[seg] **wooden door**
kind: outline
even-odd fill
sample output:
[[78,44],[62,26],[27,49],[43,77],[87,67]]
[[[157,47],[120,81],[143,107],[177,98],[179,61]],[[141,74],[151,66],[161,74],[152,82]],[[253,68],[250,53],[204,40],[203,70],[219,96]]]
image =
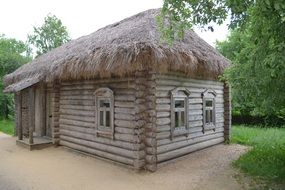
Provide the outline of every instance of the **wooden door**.
[[46,136],[51,137],[52,133],[51,135],[52,123],[52,100],[51,91],[49,90],[47,90],[46,95]]

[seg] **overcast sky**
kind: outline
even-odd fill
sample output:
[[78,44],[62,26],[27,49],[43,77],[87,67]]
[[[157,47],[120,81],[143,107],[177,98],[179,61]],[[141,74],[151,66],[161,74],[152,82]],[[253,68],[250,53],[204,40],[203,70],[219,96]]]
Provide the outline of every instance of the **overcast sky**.
[[[75,39],[81,36],[90,34],[100,28],[145,10],[153,8],[158,8],[162,6],[164,0],[1,0],[0,23],[0,33],[4,34],[8,37],[12,37],[21,40],[25,41],[28,33],[32,33],[33,29],[33,26],[38,26],[42,24],[45,16],[50,13],[55,15],[62,20],[63,23],[67,28],[72,39]],[[202,38],[212,45],[213,45],[216,40],[222,40],[226,38],[227,32],[227,27],[225,25],[215,27],[215,32],[202,32],[199,30],[195,30]]]

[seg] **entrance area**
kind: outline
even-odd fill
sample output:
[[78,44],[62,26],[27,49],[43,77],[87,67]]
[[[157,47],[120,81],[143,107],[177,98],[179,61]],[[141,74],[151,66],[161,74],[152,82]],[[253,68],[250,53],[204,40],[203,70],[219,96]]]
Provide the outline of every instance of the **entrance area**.
[[21,146],[25,147],[31,150],[36,149],[40,149],[52,145],[51,133],[52,125],[52,103],[51,91],[46,89],[44,84],[38,84],[38,85],[30,87],[21,91],[16,95],[15,100],[17,112],[18,113],[16,117],[17,121],[17,129],[18,137],[17,144]]

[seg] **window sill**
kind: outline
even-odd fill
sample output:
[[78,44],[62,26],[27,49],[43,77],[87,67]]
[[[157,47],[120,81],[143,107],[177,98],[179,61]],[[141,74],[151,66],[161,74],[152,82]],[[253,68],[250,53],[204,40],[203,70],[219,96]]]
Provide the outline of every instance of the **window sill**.
[[178,127],[174,129],[173,132],[172,136],[174,137],[181,136],[188,136],[189,134],[189,130],[184,127],[179,127],[178,129]]
[[114,136],[111,130],[105,130],[107,129],[103,130],[99,129],[101,130],[96,130],[95,134],[96,132],[96,136],[100,137],[104,137],[114,139]]
[[205,125],[204,124],[203,129],[204,133],[206,131],[212,130],[215,130],[215,125],[213,124],[208,124],[210,125]]

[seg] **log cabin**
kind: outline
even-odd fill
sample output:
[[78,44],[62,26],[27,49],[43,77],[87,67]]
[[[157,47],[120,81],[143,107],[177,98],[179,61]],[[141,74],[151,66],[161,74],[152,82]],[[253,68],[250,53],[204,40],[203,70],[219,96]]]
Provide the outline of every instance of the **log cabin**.
[[194,31],[186,30],[183,38],[175,41],[172,46],[162,42],[156,21],[159,10],[148,10],[101,29],[89,35],[73,40],[38,57],[29,63],[22,66],[14,72],[5,76],[5,92],[14,93],[15,99],[17,144],[33,149],[42,148],[48,145],[63,146],[104,159],[129,166],[139,170],[143,169],[151,171],[156,171],[158,167],[175,159],[195,151],[221,143],[229,140],[231,124],[231,114],[230,91],[229,85],[224,81],[220,81],[219,77],[229,65],[229,61],[203,40]]

